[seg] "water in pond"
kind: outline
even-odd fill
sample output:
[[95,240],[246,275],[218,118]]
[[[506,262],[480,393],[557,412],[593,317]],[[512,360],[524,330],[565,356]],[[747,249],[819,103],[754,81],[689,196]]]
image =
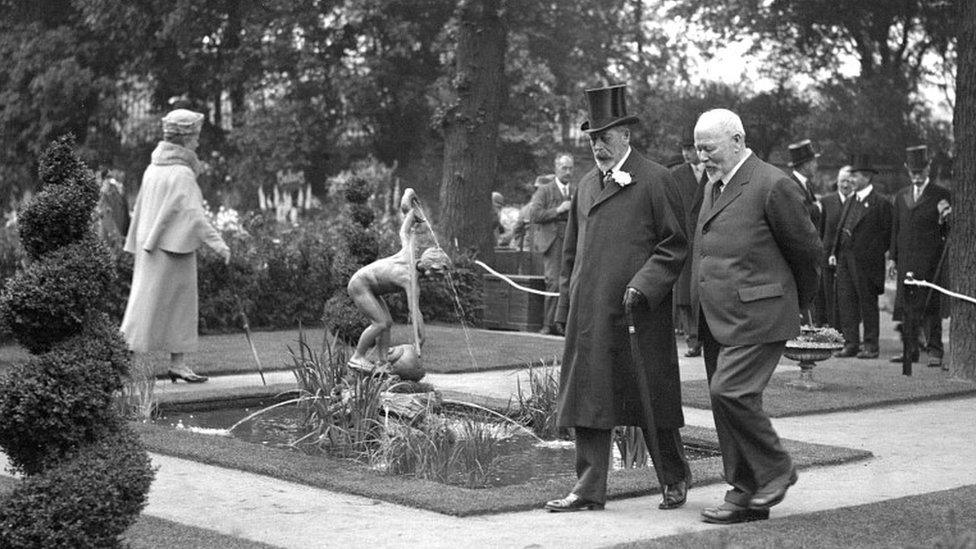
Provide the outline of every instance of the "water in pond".
[[[575,470],[575,451],[571,442],[539,445],[535,439],[525,434],[516,432],[500,442],[501,456],[487,485],[494,487],[520,484],[529,481],[556,478],[572,478]],[[236,438],[253,443],[285,448],[290,448],[289,444],[302,436],[301,415],[297,406],[288,406],[272,410],[242,424],[233,431],[232,435]],[[156,420],[157,424],[207,431],[221,432],[263,406],[251,408],[235,408],[197,412],[182,412],[166,413]],[[705,443],[694,442],[685,440],[685,451],[689,460],[702,459],[719,455],[717,449]],[[620,466],[619,459],[615,459],[615,468]],[[502,431],[509,432],[513,430],[503,427]]]

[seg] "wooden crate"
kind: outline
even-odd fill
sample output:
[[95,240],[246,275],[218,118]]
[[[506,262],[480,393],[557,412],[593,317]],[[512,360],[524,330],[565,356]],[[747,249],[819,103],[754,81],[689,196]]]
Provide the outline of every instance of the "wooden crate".
[[509,248],[495,248],[492,260],[490,266],[501,273],[509,274],[530,275],[543,275],[544,271],[542,254],[530,252],[529,250],[517,250]]
[[[544,296],[522,291],[514,288],[504,281],[492,275],[484,275],[485,287],[484,326],[491,329],[530,331],[537,331],[541,329],[544,316]],[[521,275],[510,275],[511,279],[521,286],[539,290],[545,290],[545,281],[543,276]]]

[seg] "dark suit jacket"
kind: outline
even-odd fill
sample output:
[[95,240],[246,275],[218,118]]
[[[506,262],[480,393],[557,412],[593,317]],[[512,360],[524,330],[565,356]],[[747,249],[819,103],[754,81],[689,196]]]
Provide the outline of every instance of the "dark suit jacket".
[[[948,224],[940,224],[937,204],[942,200],[951,201],[951,191],[931,182],[926,187],[918,202],[914,201],[912,184],[898,192],[894,198],[891,239],[889,257],[895,261],[898,273],[898,293],[897,304],[901,305],[904,289],[903,281],[906,273],[912,272],[915,279],[933,281],[936,269],[942,255],[945,239],[948,234]],[[929,299],[930,312],[935,313],[939,309],[940,300],[938,296]]]
[[[625,186],[610,182],[601,190],[600,173],[595,167],[579,181],[565,232],[559,299],[555,321],[566,322],[565,352],[560,374],[559,425],[609,429],[616,425],[641,425],[645,424],[637,367],[645,370],[657,427],[678,427],[682,425],[679,372],[672,318],[671,290],[688,253],[680,199],[670,171],[632,151],[620,170],[631,174],[632,182]],[[633,311],[642,361],[634,362],[622,299],[627,287],[634,287],[646,296],[647,304]]]
[[[554,177],[548,183],[536,189],[530,201],[528,212],[529,221],[534,224],[533,231],[533,251],[540,253],[547,253],[555,241],[564,234],[569,212],[558,213],[556,209],[563,201],[569,199],[563,197]],[[569,186],[569,197],[573,195],[573,185]]]
[[[685,163],[671,169],[671,173],[675,180],[682,204],[685,218],[685,224],[688,234],[688,246],[690,250],[693,246],[693,230],[697,223],[698,213],[700,209],[704,184],[697,180],[692,165]],[[685,264],[674,288],[674,300],[677,305],[690,305],[691,268],[693,263],[689,260]]]
[[792,171],[790,174],[791,179],[798,185],[804,197],[804,205],[815,227],[820,228],[821,226],[821,211],[817,204],[817,200],[810,186],[812,182],[808,180],[806,186],[804,186]]
[[[879,295],[884,292],[885,264],[885,253],[889,247],[892,223],[892,207],[887,197],[873,189],[862,203],[856,202],[856,193],[851,195],[847,201],[852,201],[849,215],[855,216],[855,223],[850,236],[850,245],[856,261],[858,275],[869,281]],[[832,247],[833,255],[837,254],[840,245],[845,236],[844,231],[845,221],[842,214],[837,234]]]
[[706,184],[695,236],[692,295],[693,308],[699,304],[714,338],[723,345],[752,345],[787,340],[799,334],[799,311],[813,300],[818,284],[822,248],[816,227],[810,220],[800,187],[783,172],[751,153],[713,204],[711,198],[713,183]]
[[836,238],[839,223],[844,203],[842,203],[838,192],[833,192],[822,197],[820,201],[823,209],[821,217],[821,239],[824,244],[825,250],[825,258],[831,254],[833,243]]

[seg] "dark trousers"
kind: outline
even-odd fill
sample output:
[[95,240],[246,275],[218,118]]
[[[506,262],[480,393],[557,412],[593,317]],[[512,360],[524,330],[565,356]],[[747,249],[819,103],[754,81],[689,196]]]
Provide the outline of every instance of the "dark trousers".
[[726,494],[726,501],[739,505],[747,505],[752,494],[767,483],[791,470],[792,463],[762,406],[763,392],[781,357],[786,341],[751,345],[725,346],[716,341],[708,327],[704,314],[700,313],[702,317],[699,328],[709,386],[710,398],[723,461],[725,480],[734,488]]
[[[928,289],[910,287],[906,286],[901,289],[904,293],[903,300],[904,316],[912,314],[916,332],[916,337],[921,336],[921,340],[924,341],[924,349],[931,358],[941,358],[945,355],[942,340],[942,332],[941,311],[939,305],[941,296],[933,291]],[[907,323],[907,318],[903,320],[902,329]],[[925,304],[928,298],[929,303]]]
[[[546,253],[543,256],[543,261],[545,281],[545,291],[558,293],[562,262],[562,256],[563,238],[559,235],[553,242]],[[554,327],[554,322],[558,298],[553,296],[546,296],[544,299],[544,313],[543,326],[550,328]]]
[[[878,294],[873,284],[859,272],[853,251],[840,251],[837,256],[837,272],[836,276],[838,313],[845,344],[850,347],[857,347],[862,345],[864,350],[877,351],[879,343],[879,321]],[[863,341],[860,335],[860,326],[863,322]]]
[[[572,491],[576,495],[588,500],[602,503],[606,501],[607,481],[610,465],[612,434],[611,430],[575,427],[576,449],[576,471],[578,480]],[[662,463],[653,463],[659,482],[662,486],[676,483],[682,480],[690,479],[690,470],[685,455],[679,429],[656,429],[656,441],[660,448]],[[643,430],[645,442],[650,449],[654,442],[648,438],[648,432]]]
[[822,266],[822,274],[818,286],[818,290],[814,300],[813,309],[813,318],[815,326],[829,326],[836,327],[839,325],[836,317],[835,268],[828,265],[824,262]]
[[686,341],[689,348],[694,348],[700,345],[698,338],[698,334],[697,319],[694,317],[691,305],[675,305],[676,313],[677,326],[686,333]]

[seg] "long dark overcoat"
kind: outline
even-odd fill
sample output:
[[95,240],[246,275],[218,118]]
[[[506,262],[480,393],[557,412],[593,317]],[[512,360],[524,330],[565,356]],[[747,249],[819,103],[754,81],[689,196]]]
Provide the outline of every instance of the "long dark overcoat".
[[[925,188],[918,202],[914,201],[912,184],[907,186],[895,195],[893,209],[891,242],[889,257],[895,261],[898,274],[896,301],[893,319],[902,320],[905,294],[904,275],[911,271],[915,279],[930,281],[942,285],[943,280],[934,280],[943,249],[949,226],[945,223],[940,223],[937,205],[942,199],[951,203],[951,194],[949,190],[930,182]],[[938,314],[941,303],[940,295],[934,294],[928,300],[928,314]],[[944,278],[946,268],[939,273],[939,279]]]
[[[671,169],[671,173],[675,180],[682,202],[689,251],[693,248],[693,229],[696,225],[704,188],[704,182],[696,179],[692,166],[687,162]],[[674,286],[674,298],[675,304],[688,306],[692,303],[690,297],[691,277],[691,263],[690,258],[685,264]]]
[[[641,425],[645,423],[636,367],[644,368],[657,427],[681,427],[683,423],[678,364],[672,320],[672,287],[686,259],[687,249],[681,202],[674,180],[667,169],[632,152],[620,169],[630,174],[633,181],[624,187],[612,182],[601,190],[601,173],[594,168],[581,179],[571,207],[564,241],[563,264],[556,320],[566,322],[566,340],[558,405],[558,425],[609,429],[617,425]],[[648,303],[634,313],[644,363],[634,365],[622,299],[628,285],[644,293]]]

